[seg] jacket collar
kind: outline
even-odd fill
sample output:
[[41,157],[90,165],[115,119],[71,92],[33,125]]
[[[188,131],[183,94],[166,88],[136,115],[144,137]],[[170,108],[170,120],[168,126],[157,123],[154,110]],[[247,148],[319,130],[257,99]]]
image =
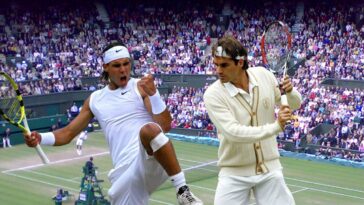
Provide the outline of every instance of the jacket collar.
[[[230,82],[226,82],[228,83],[224,83],[224,86],[228,92],[231,97],[235,97],[239,92],[239,90],[243,92],[245,92],[244,90],[240,89],[239,89]],[[255,86],[258,86],[258,84],[255,78],[252,74],[250,70],[248,69],[247,68],[247,72],[249,79],[249,92],[252,93]]]

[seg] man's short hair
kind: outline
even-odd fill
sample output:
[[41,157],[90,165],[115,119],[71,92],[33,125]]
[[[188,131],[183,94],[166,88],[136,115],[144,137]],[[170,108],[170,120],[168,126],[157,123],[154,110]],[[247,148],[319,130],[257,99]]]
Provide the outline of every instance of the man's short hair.
[[227,54],[226,55],[232,58],[233,61],[234,59],[235,64],[237,64],[239,60],[237,58],[244,56],[244,63],[243,68],[244,70],[248,69],[247,52],[247,51],[243,46],[237,39],[230,35],[226,35],[219,39],[217,43],[213,45],[212,50],[212,56],[215,57],[220,55],[216,55],[218,50],[218,47],[222,47],[223,51]]

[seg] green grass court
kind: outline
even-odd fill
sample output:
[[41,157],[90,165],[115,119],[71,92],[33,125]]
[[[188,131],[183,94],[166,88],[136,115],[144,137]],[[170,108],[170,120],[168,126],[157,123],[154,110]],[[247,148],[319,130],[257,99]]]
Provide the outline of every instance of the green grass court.
[[[94,162],[98,169],[98,179],[106,180],[101,184],[105,195],[110,185],[107,179],[107,174],[111,167],[111,162],[104,139],[101,133],[90,133],[88,140],[84,142],[83,156],[76,155],[75,141],[66,146],[58,147],[42,147],[53,163],[43,166],[34,149],[28,148],[24,145],[19,145],[9,149],[0,149],[0,205],[51,205],[55,203],[50,199],[56,194],[57,188],[62,188],[69,191],[77,199],[81,177],[83,176],[82,167],[90,156],[94,156]],[[295,198],[297,205],[364,205],[364,169],[359,169],[290,158],[282,158],[286,181]],[[186,171],[187,179],[193,192],[197,195],[208,205],[213,204],[214,191],[217,183],[217,170],[213,163],[217,157],[217,147],[174,141],[174,145],[181,165]],[[176,204],[175,189],[168,182],[151,196],[150,205]],[[68,205],[75,204],[72,199],[68,202],[63,204]],[[249,204],[255,204],[253,198]],[[207,163],[212,165],[200,166]]]

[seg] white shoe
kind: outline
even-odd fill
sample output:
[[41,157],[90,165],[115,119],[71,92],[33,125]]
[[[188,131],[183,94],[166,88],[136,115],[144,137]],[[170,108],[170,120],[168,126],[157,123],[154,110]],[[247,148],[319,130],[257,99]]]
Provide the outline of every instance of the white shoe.
[[177,198],[179,205],[203,205],[203,202],[198,198],[190,191],[188,186],[186,185],[181,187],[180,187],[177,193]]
[[77,149],[78,150],[76,150],[78,155],[82,155],[82,151]]

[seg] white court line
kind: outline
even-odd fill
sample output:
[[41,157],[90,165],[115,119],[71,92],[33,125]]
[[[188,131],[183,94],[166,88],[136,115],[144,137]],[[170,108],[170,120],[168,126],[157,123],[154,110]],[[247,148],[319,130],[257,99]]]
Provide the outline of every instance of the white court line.
[[52,175],[47,174],[40,172],[38,172],[30,170],[25,170],[23,171],[28,172],[43,176],[46,176],[47,177],[56,179],[69,182],[79,184],[79,181],[75,181],[73,180],[67,179],[60,177],[59,177]]
[[80,192],[78,191],[80,190],[76,189],[69,187],[57,184],[51,183],[44,181],[39,180],[28,177],[22,176],[17,174],[11,173],[5,173],[8,175],[14,176],[20,178],[30,181],[31,181],[44,184],[59,188],[60,186],[73,191],[76,192]]
[[31,169],[44,166],[48,166],[49,165],[62,163],[70,161],[82,159],[91,157],[92,156],[97,156],[109,154],[109,152],[104,152],[100,153],[87,155],[80,157],[71,158],[55,161],[51,162],[48,164],[38,164],[24,167],[12,169],[2,171],[2,173],[6,173],[16,171]]
[[[318,189],[307,187],[296,185],[286,184],[289,186],[304,188],[296,191],[293,191],[292,194],[294,194],[302,191],[311,190],[322,192],[330,194],[343,196],[358,199],[363,199],[364,201],[364,198],[350,195],[334,192]],[[54,184],[38,180],[30,178],[15,174],[11,173],[6,173],[6,174],[22,178],[32,181],[33,181],[50,185],[57,187],[59,187],[59,185]],[[189,186],[208,191],[215,192],[215,191],[216,190],[205,187],[204,187],[191,184]],[[67,181],[69,182],[70,180],[50,175],[45,174],[41,174],[49,177],[56,178],[63,181]],[[159,203],[168,204],[157,200],[154,200],[154,201]],[[34,173],[39,174],[39,173],[32,171],[28,171]],[[78,182],[71,181],[71,182],[79,184],[78,183]],[[65,188],[76,190],[68,187]],[[250,205],[254,205],[256,203],[254,203]]]
[[305,183],[317,185],[329,187],[334,188],[346,190],[351,191],[362,193],[364,193],[364,191],[362,190],[353,189],[349,188],[341,187],[338,186],[325,184],[314,182],[303,180],[287,177],[285,177],[285,179],[294,180],[292,181],[297,181]]
[[[298,181],[306,183],[324,186],[340,189],[359,192],[364,194],[364,191],[353,189],[342,187],[331,185],[324,184],[313,182],[297,179],[286,177],[287,179],[292,180]],[[359,199],[364,199],[364,198],[355,196],[338,193],[337,192],[325,191],[324,190],[307,187],[288,184],[290,186],[294,186],[303,188],[322,192],[331,194],[344,196]],[[109,152],[104,152],[96,154],[88,155],[87,155],[80,157],[71,158],[62,160],[54,161],[56,162],[52,162],[49,164],[56,164],[71,161],[90,157],[91,156],[96,156],[109,154]],[[16,176],[27,179],[27,177],[23,177],[19,175],[11,174],[9,172],[21,170],[31,169],[36,167],[45,166],[44,164],[40,164],[36,165],[30,166],[14,169],[13,169],[2,171],[2,173],[10,174],[11,175]],[[199,165],[193,166],[186,169],[183,169],[184,171],[194,169],[205,166],[205,165],[215,163],[217,162],[212,162],[206,163],[200,162],[198,163],[202,163]],[[182,160],[193,162],[198,162],[198,161],[179,159]],[[42,183],[43,181],[36,180],[32,179],[33,181],[37,181]],[[46,181],[45,184],[49,184]],[[196,186],[194,187],[198,188],[200,187]],[[200,188],[204,189],[206,188],[202,187]]]
[[[49,165],[53,164],[57,164],[72,161],[87,158],[94,156],[98,156],[105,155],[109,154],[109,151],[105,152],[103,152],[95,154],[83,155],[85,156],[70,158],[61,160],[53,161],[48,164],[39,164],[28,166],[18,168],[10,169],[2,171],[2,173],[4,173],[16,171],[31,169],[35,168]],[[195,166],[196,167],[200,167],[204,165],[216,163],[216,161],[205,163],[199,161],[195,161],[186,159],[179,159],[179,160],[191,162],[200,163],[202,164]],[[192,168],[187,168],[190,169]]]
[[364,198],[362,197],[355,196],[339,193],[330,191],[326,191],[321,189],[312,188],[310,187],[306,187],[297,185],[287,184],[290,186],[298,187],[303,188],[307,188],[308,190],[312,190],[325,193],[336,195],[343,196],[351,198],[359,199],[364,200]]
[[[209,172],[218,173],[218,171],[204,168],[200,168],[198,167],[203,167],[207,165],[217,163],[215,162],[210,162],[206,163],[203,163],[195,166],[189,167],[188,166],[190,165],[186,164],[180,163],[179,162],[180,166],[183,166],[188,167],[181,170],[185,171],[189,171],[195,169],[203,170]],[[101,175],[106,174],[110,171],[102,171],[104,172],[99,172],[98,175]],[[72,180],[80,179],[83,177],[74,177],[72,178],[70,179]],[[181,161],[190,161],[192,160],[178,159]]]
[[[27,172],[33,173],[39,175],[45,176],[51,178],[57,179],[63,181],[65,181],[73,183],[79,184],[79,181],[71,180],[73,179],[68,179],[64,178],[51,175],[39,172],[28,170],[24,170]],[[211,189],[206,187],[199,186],[191,184],[188,185],[191,187],[195,187],[199,189],[206,190],[211,192],[215,192],[215,189]],[[8,174],[7,172],[6,174]]]
[[188,186],[193,187],[200,189],[205,190],[212,192],[215,192],[217,190],[209,188],[195,185],[193,184],[188,184]]
[[309,188],[305,188],[291,192],[293,194],[303,191],[309,190]]
[[[12,173],[7,173],[5,174],[9,175],[24,179],[31,181],[40,183],[48,185],[59,188],[60,186],[60,185],[47,182],[26,177]],[[165,202],[153,199],[150,199],[150,200],[161,204],[172,205],[174,205],[166,202]],[[62,186],[62,187],[75,192],[78,193],[79,190],[70,187],[64,186]],[[211,190],[213,189],[204,188],[199,186],[191,185],[189,185],[198,188],[202,188],[204,189]],[[307,190],[307,188],[303,189],[297,191],[291,193],[293,194],[302,191]],[[323,191],[321,190],[316,190],[318,191]],[[252,205],[256,203],[251,204]],[[315,190],[317,189],[313,189]],[[346,194],[345,196],[347,196]]]
[[[312,188],[301,186],[296,185],[292,185],[288,184],[288,186],[292,186],[299,187],[303,188],[303,189],[292,192],[292,194],[294,194],[302,191],[311,190],[327,193],[335,195],[345,196],[347,197],[359,199],[364,199],[364,198],[360,197],[353,196],[339,193],[335,192],[326,191],[319,189]],[[47,182],[19,175],[12,173],[6,173],[4,174],[10,175],[24,179],[31,181],[45,184],[56,187],[59,187],[60,185]],[[189,185],[191,186],[205,190],[213,191],[214,192],[215,190],[204,187],[193,185]],[[78,192],[76,189],[64,186],[61,187],[63,187],[73,191]],[[169,204],[164,202],[152,199],[150,200],[154,200],[156,202],[164,204]],[[69,180],[63,179],[60,180],[67,181]],[[251,204],[252,205],[256,203]]]
[[[193,166],[183,169],[183,171],[187,171],[195,169],[198,169],[202,167],[206,167],[207,165],[216,164],[217,161],[214,161],[210,162],[200,162],[200,164]],[[185,161],[189,161],[187,160],[181,159],[181,160]]]
[[[79,190],[69,187],[57,184],[47,182],[31,178],[27,177],[12,173],[9,172],[5,173],[5,174],[13,176],[30,181],[39,183],[44,184],[55,187],[59,188],[60,187],[61,187],[74,192],[77,193],[79,192]],[[162,204],[169,205],[175,205],[170,203],[165,202],[150,198],[149,200],[155,202]],[[69,181],[65,179],[63,179],[61,180],[67,181]],[[32,172],[34,171],[30,171],[28,172]]]

